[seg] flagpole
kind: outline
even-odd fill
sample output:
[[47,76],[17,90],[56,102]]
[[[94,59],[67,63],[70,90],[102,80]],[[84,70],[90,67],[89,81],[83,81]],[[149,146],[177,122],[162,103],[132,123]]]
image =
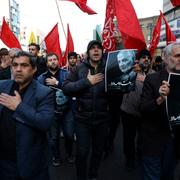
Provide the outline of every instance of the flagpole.
[[60,20],[63,30],[63,32],[66,39],[66,35],[64,27],[61,16],[59,7],[57,1],[58,0],[55,0],[58,12]]

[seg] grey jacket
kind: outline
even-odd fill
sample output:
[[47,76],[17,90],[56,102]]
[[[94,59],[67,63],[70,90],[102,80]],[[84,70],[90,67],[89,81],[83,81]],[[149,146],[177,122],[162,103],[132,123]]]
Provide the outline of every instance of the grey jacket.
[[135,89],[134,91],[130,91],[130,92],[123,95],[123,100],[121,106],[121,110],[131,115],[138,117],[140,117],[140,112],[139,108],[140,102],[140,96],[142,92],[143,82],[141,82],[137,80],[136,79],[135,85]]

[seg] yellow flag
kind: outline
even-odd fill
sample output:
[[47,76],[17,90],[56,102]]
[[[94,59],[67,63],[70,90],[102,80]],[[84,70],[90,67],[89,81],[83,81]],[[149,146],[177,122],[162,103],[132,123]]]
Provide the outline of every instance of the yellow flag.
[[29,44],[32,43],[36,43],[36,39],[34,34],[35,33],[31,32],[29,40]]

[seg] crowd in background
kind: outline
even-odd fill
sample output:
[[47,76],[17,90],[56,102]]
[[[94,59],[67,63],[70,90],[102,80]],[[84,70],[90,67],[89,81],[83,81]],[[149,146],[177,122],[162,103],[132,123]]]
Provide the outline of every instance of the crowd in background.
[[[33,144],[39,144],[32,150],[42,154],[55,166],[61,165],[61,156],[60,137],[64,135],[64,145],[68,163],[76,163],[76,168],[77,180],[98,180],[98,171],[103,157],[107,157],[114,149],[114,141],[120,120],[122,121],[123,129],[123,142],[124,154],[126,159],[125,166],[129,169],[135,168],[137,162],[141,162],[143,169],[143,180],[173,180],[173,175],[179,156],[180,149],[178,127],[170,129],[166,113],[165,100],[170,92],[170,87],[167,81],[169,72],[180,72],[180,44],[176,43],[170,44],[165,48],[163,57],[159,56],[152,58],[150,52],[146,49],[139,51],[132,70],[136,73],[135,90],[127,93],[120,92],[113,94],[105,92],[104,82],[105,80],[104,76],[107,54],[103,52],[103,48],[100,42],[94,40],[89,42],[86,54],[84,58],[75,52],[69,52],[66,67],[59,67],[59,57],[53,52],[48,54],[44,57],[39,55],[40,48],[39,45],[33,43],[28,46],[28,52],[23,53],[20,49],[14,48],[10,49],[0,48],[0,80],[12,81],[19,84],[20,88],[22,84],[19,79],[23,78],[23,71],[28,65],[22,57],[34,58],[36,68],[32,65],[28,82],[23,91],[18,90],[19,94],[13,93],[16,89],[13,84],[9,92],[6,93],[16,97],[22,97],[11,101],[19,101],[14,108],[4,102],[8,95],[4,95],[6,87],[4,85],[7,81],[0,81],[1,85],[4,89],[0,88],[2,94],[2,98],[0,94],[0,108],[6,107],[0,115],[0,131],[4,128],[1,124],[2,119],[16,122],[5,124],[7,129],[15,131],[12,135],[16,135],[15,139],[10,136],[10,143],[9,147],[18,152],[17,144],[11,144],[21,140],[18,135],[18,128],[22,128],[22,131],[27,131],[27,136],[32,136],[30,142],[27,146],[27,154]],[[45,164],[41,168],[37,167],[37,171],[31,171],[31,174],[27,173],[21,173],[22,169],[18,162],[20,156],[13,155],[11,159],[5,152],[6,156],[5,160],[0,154],[0,179],[7,180],[11,178],[5,175],[5,171],[13,171],[11,176],[26,180],[35,179],[40,180],[48,179],[48,175],[43,171],[47,171],[48,163],[40,159],[36,159]],[[38,84],[37,87],[48,93],[33,94],[35,100],[25,101],[26,94],[34,81],[44,85],[40,88]],[[46,112],[52,111],[52,106],[39,106],[44,103],[43,99],[49,99],[48,90],[53,94],[53,117]],[[49,115],[51,122],[47,127],[42,130],[43,126],[36,117],[38,113],[46,119]],[[32,109],[28,106],[32,112],[36,111],[31,120],[28,113],[22,108],[32,104]],[[44,130],[47,137],[47,143],[50,148],[49,154],[42,148],[42,144],[46,144]],[[4,136],[7,132],[3,132],[3,138],[0,136],[0,146],[4,145],[7,140]],[[117,49],[123,49],[122,41],[117,42]],[[27,119],[27,122],[17,121],[17,117]],[[33,156],[31,161],[27,161],[32,166],[34,166]],[[21,154],[21,159],[25,158],[26,154]],[[89,153],[91,153],[90,163],[88,160]],[[13,115],[19,112],[16,119]],[[11,166],[10,161],[16,162]],[[74,148],[76,148],[76,156],[74,153]],[[8,162],[9,165],[3,165]],[[47,89],[43,89],[45,85]],[[33,117],[36,121],[32,121]],[[28,137],[24,137],[24,141]]]

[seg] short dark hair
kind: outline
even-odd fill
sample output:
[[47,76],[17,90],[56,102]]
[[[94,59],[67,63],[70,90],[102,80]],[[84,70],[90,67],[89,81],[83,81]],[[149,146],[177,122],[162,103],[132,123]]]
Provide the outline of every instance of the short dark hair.
[[30,46],[35,46],[39,52],[40,48],[40,45],[35,43],[31,43],[27,46],[29,47]]
[[157,63],[159,63],[163,61],[162,57],[160,56],[156,56],[155,61]]
[[87,48],[87,54],[88,54],[90,49],[91,49],[93,45],[97,45],[100,49],[102,49],[103,52],[103,47],[101,42],[97,40],[93,40],[89,42]]
[[146,49],[142,49],[137,55],[137,59],[140,60],[140,58],[142,58],[144,56],[149,56],[150,60],[152,59],[150,52]]
[[69,60],[71,56],[72,58],[72,56],[76,58],[77,60],[77,53],[75,52],[69,52],[68,54],[68,58]]
[[7,55],[8,55],[8,49],[4,48],[1,48],[0,51],[0,56]]
[[59,61],[59,58],[57,54],[55,53],[48,53],[46,56],[45,61],[46,59],[46,63],[49,56],[50,57],[54,55],[56,56]]
[[33,56],[28,52],[24,51],[18,51],[13,58],[12,61],[13,62],[15,58],[23,57],[24,56],[29,58],[29,63],[31,64],[32,68],[35,68],[37,65],[36,60],[37,62],[37,58]]

